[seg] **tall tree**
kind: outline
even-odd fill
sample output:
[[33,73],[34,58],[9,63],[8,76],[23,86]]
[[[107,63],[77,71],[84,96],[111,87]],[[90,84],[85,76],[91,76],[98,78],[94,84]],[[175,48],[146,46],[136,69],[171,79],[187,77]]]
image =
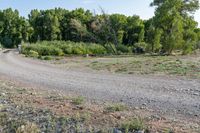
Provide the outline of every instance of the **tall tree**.
[[19,12],[17,10],[13,10],[10,8],[2,11],[0,11],[0,33],[1,31],[0,38],[0,42],[6,47],[7,47],[11,48],[16,46],[21,43],[21,42],[24,38],[23,37],[22,32],[24,29],[24,28],[23,24],[26,23],[26,20],[23,18],[19,16]]
[[112,29],[114,30],[117,35],[117,39],[118,43],[122,44],[123,42],[123,36],[125,32],[125,27],[127,23],[127,17],[125,15],[117,14],[113,14],[111,15],[110,16],[110,20]]
[[124,35],[124,41],[123,39],[124,44],[129,45],[134,45],[136,43],[145,41],[144,40],[144,28],[145,28],[143,20],[141,20],[139,16],[131,16],[133,17],[128,17],[127,20],[127,24],[125,28],[125,32],[126,31]]
[[[163,51],[169,54],[171,54],[174,49],[180,49],[185,50],[183,45],[187,44],[184,42],[188,42],[187,37],[186,39],[184,31],[188,31],[188,22],[189,20],[186,21],[184,20],[189,18],[191,20],[192,18],[190,17],[191,13],[195,12],[199,7],[199,5],[198,0],[154,0],[151,4],[152,6],[156,6],[157,7],[155,13],[154,22],[153,20],[154,24],[155,27],[163,30],[163,34],[161,40]],[[194,31],[194,27],[190,27],[189,29]]]

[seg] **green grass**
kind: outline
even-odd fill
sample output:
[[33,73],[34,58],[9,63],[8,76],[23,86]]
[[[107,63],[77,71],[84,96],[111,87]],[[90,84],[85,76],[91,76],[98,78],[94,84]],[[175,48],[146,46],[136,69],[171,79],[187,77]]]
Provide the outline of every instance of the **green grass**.
[[76,105],[80,105],[84,103],[85,102],[85,98],[81,96],[74,98],[72,98],[72,103]]
[[121,128],[125,133],[127,133],[135,131],[142,131],[146,129],[145,125],[142,119],[140,118],[136,118],[134,119],[129,121],[125,121],[127,122],[122,123]]
[[34,50],[34,56],[36,52],[37,52],[39,56],[55,56],[72,55],[79,55],[92,54],[99,55],[106,54],[107,52],[107,50],[101,45],[93,43],[85,43],[81,42],[79,43],[68,41],[42,41],[44,42],[39,42],[29,45],[23,44],[22,49],[22,53],[26,55],[30,55],[31,52],[32,54]]
[[169,75],[186,76],[190,77],[199,78],[200,76],[200,59],[194,58],[183,57],[163,56],[132,56],[134,57],[110,58],[103,58],[94,60],[90,62],[87,66],[95,70],[99,70],[108,71],[114,73],[135,74],[150,74]]
[[127,107],[123,104],[113,104],[111,105],[110,105],[106,107],[106,111],[111,112],[123,111],[127,109]]

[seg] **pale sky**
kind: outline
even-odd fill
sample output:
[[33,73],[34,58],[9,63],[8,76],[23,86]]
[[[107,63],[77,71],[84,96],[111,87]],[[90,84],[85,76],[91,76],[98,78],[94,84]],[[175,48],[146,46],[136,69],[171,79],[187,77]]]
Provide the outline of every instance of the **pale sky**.
[[[20,15],[27,17],[28,13],[33,9],[51,9],[57,7],[61,7],[70,10],[75,9],[80,7],[94,11],[98,12],[101,6],[108,14],[114,13],[118,13],[127,15],[131,16],[135,14],[141,16],[142,19],[146,19],[151,18],[154,14],[154,8],[148,6],[154,0],[0,0],[0,10],[5,9],[10,7],[14,9],[18,9],[20,13]],[[195,20],[198,21],[200,27],[200,10],[195,13]]]

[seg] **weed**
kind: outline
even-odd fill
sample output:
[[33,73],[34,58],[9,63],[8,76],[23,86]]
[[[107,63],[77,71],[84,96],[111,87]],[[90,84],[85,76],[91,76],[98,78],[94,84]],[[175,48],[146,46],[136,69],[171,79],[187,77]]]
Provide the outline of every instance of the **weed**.
[[80,96],[72,99],[72,103],[76,105],[80,105],[84,103],[85,99],[84,97]]
[[110,106],[106,107],[106,111],[110,112],[123,111],[127,108],[125,105],[121,104],[111,104],[113,105],[108,105]]
[[27,55],[27,56],[35,58],[38,58],[39,56],[38,52],[31,50],[30,50]]
[[14,119],[10,119],[12,120],[8,120],[6,124],[6,127],[5,131],[11,133],[15,133],[20,126],[21,128],[21,126],[26,124],[24,120],[20,119],[16,120]]
[[155,74],[174,75],[182,76],[195,77],[200,77],[200,63],[198,62],[185,60],[183,59],[177,59],[177,57],[170,57],[172,56],[166,57],[162,57],[158,56],[154,57],[148,56],[144,56],[139,56],[122,58],[118,57],[119,58],[104,58],[100,60],[102,61],[93,61],[89,64],[87,64],[87,66],[95,70],[101,70],[118,73],[133,74]]
[[52,57],[50,56],[46,56],[42,59],[47,60],[52,60]]
[[6,125],[8,120],[8,115],[5,113],[0,113],[0,125]]
[[133,132],[131,131],[140,131],[145,129],[145,126],[141,118],[136,118],[130,121],[126,122],[125,122],[121,125],[121,129],[125,132],[128,133],[129,131]]
[[26,93],[28,91],[26,89],[22,88],[16,88],[16,91],[21,94],[22,93]]
[[40,131],[36,124],[28,122],[29,123],[27,123],[24,125],[23,125],[17,129],[16,133],[39,133]]

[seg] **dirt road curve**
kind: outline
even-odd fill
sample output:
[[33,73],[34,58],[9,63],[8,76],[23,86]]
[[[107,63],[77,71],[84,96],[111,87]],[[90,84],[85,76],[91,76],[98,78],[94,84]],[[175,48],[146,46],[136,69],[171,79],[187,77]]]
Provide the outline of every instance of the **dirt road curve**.
[[187,116],[191,116],[196,117],[200,116],[200,80],[188,79],[183,79],[158,77],[142,76],[124,75],[104,74],[90,73],[82,71],[77,71],[63,70],[49,64],[46,64],[39,61],[26,58],[20,56],[14,51],[10,51],[6,53],[0,52],[0,75],[4,75],[12,80],[17,80],[21,82],[30,84],[30,86],[36,86],[46,87],[50,89],[55,89],[64,91],[68,93],[82,95],[88,98],[103,101],[110,101],[123,102],[127,104],[139,107],[143,106],[152,109],[165,113],[173,115],[174,114],[181,114]]

